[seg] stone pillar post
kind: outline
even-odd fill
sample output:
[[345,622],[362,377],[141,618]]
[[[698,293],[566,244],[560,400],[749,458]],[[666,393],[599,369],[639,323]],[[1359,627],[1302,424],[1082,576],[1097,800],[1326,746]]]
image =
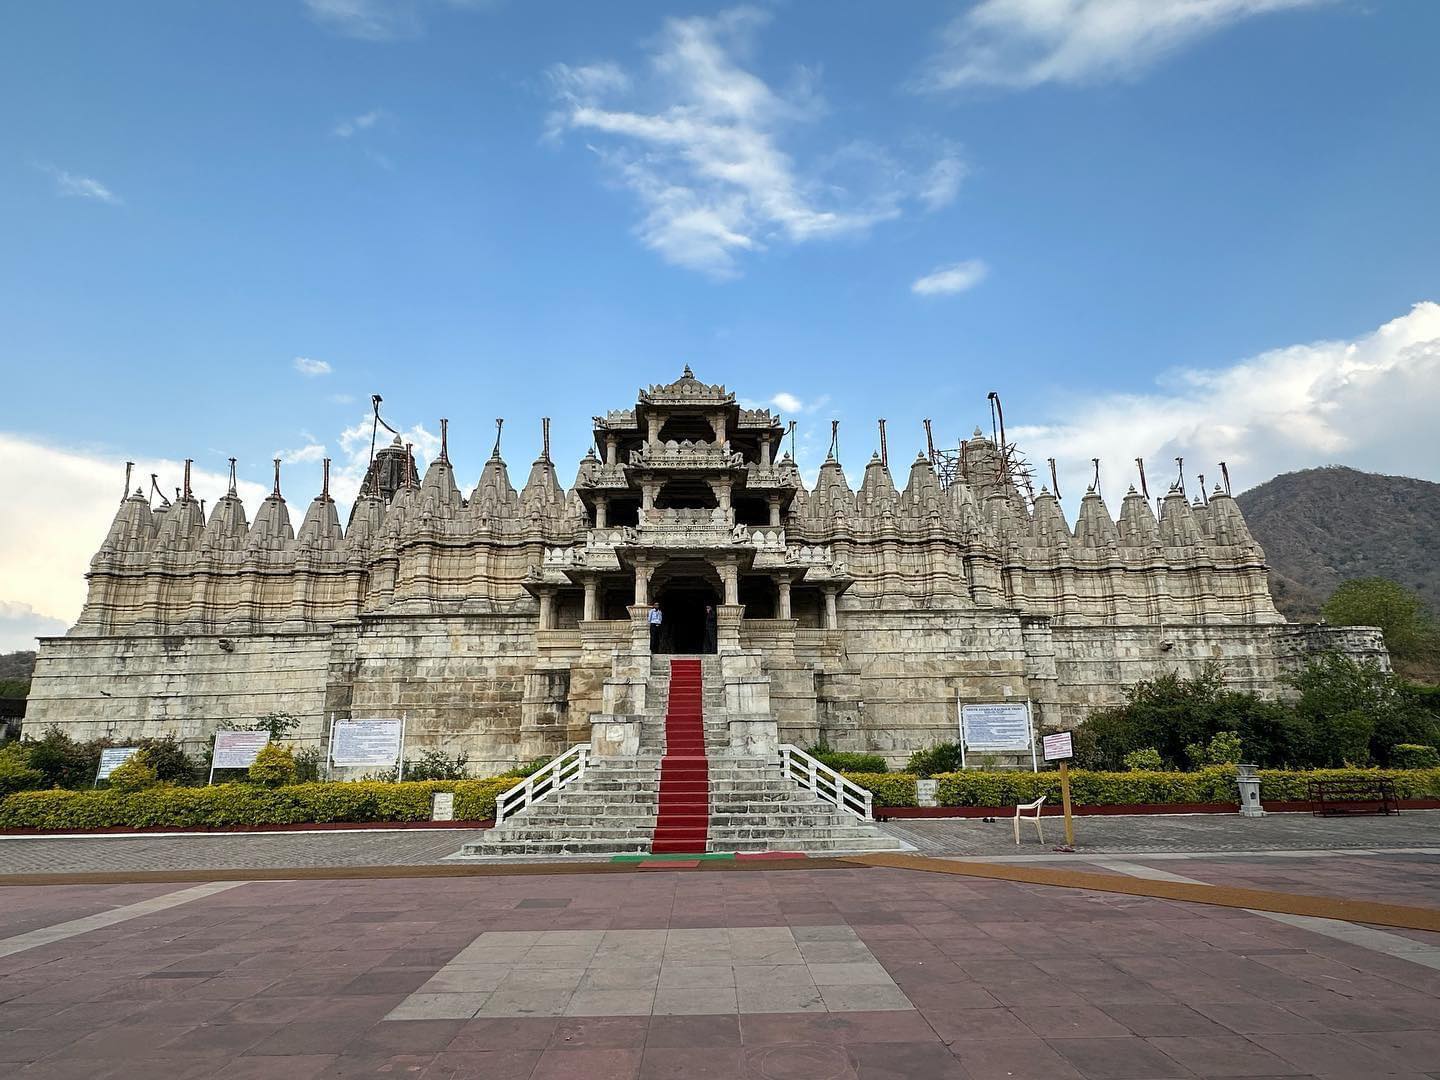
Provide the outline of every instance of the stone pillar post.
[[777,594],[777,601],[776,614],[779,619],[792,619],[791,604],[791,583],[788,575],[783,575],[776,578]]
[[720,444],[726,442],[726,418],[724,412],[719,412],[711,415],[710,419],[715,436],[715,443]]
[[661,426],[661,417],[653,413],[647,414],[647,442],[653,444],[658,442]]
[[599,618],[598,603],[598,581],[592,577],[585,580],[584,587],[584,597],[583,620],[588,621],[595,621]]
[[595,525],[598,529],[607,527],[608,513],[608,496],[595,496]]
[[767,496],[767,500],[769,512],[769,524],[773,527],[777,527],[781,525],[781,496],[777,493],[772,493]]
[[762,466],[770,466],[772,462],[772,456],[770,435],[767,433],[761,436],[760,445],[760,453],[761,457],[760,462]]
[[718,505],[728,526],[734,526],[734,513],[731,499],[732,483],[728,476],[710,481],[710,486],[717,499]]
[[655,508],[654,504],[659,492],[660,484],[650,481],[646,481],[641,484],[642,490],[642,513],[647,513],[651,511]]
[[718,567],[721,576],[724,590],[724,605],[738,605],[738,568],[734,562],[720,563]]
[[737,604],[724,604],[716,607],[717,631],[717,652],[722,653],[738,652],[741,648],[740,629],[743,618],[744,606]]
[[555,596],[551,590],[547,589],[539,594],[539,629],[544,630],[553,629],[555,624],[554,605]]
[[833,587],[826,587],[824,591],[825,603],[825,630],[838,630],[837,590]]
[[635,576],[634,605],[643,608],[648,607],[650,602],[648,588],[650,579],[653,569],[648,563],[637,560],[635,564]]
[[607,435],[605,439],[605,456],[606,464],[612,466],[618,464],[618,438],[614,435]]
[[635,604],[627,608],[631,624],[631,655],[649,657],[650,649],[648,615],[648,604]]

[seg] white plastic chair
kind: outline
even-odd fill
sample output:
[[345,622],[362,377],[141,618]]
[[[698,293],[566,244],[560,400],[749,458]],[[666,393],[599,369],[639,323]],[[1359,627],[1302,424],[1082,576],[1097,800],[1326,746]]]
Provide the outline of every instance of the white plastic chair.
[[1020,824],[1022,816],[1022,811],[1035,811],[1032,820],[1036,828],[1040,844],[1045,844],[1041,819],[1041,807],[1045,803],[1047,796],[1042,796],[1035,801],[1017,805],[1013,824],[1014,824],[1015,845],[1020,846]]

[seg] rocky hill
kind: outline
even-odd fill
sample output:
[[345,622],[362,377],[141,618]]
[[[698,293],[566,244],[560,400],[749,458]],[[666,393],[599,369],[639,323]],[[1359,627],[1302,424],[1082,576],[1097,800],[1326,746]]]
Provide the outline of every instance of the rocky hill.
[[1291,619],[1317,617],[1322,604],[1341,581],[1365,577],[1386,577],[1414,589],[1434,612],[1440,613],[1440,484],[1416,479],[1367,473],[1339,465],[1284,474],[1236,496],[1250,529],[1264,549],[1271,567],[1271,584],[1278,608]]

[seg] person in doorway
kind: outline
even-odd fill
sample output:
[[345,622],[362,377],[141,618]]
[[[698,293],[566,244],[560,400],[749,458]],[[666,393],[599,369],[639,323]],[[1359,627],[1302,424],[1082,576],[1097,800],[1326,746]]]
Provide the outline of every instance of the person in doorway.
[[658,653],[660,649],[663,615],[658,602],[654,600],[648,613],[648,619],[650,638],[650,650],[652,654]]
[[706,604],[704,610],[704,634],[703,653],[715,653],[717,649],[717,614],[714,605]]

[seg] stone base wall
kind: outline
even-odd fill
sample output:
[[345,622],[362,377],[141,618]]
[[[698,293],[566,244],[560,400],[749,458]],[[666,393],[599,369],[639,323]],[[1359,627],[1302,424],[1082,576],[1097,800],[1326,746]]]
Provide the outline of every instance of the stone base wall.
[[[105,736],[120,740],[173,733],[197,752],[222,721],[249,722],[270,711],[286,711],[302,719],[298,739],[320,745],[331,717],[406,716],[409,756],[428,745],[468,754],[472,771],[486,775],[589,738],[590,717],[601,710],[614,652],[628,650],[629,623],[584,623],[577,630],[536,631],[533,614],[363,615],[322,633],[56,638],[43,641],[24,727],[35,736],[54,723],[81,740]],[[1270,697],[1285,694],[1284,676],[1324,648],[1387,662],[1379,632],[1371,629],[1217,623],[1075,624],[998,608],[845,610],[839,631],[799,627],[794,620],[758,619],[741,625],[741,645],[763,657],[771,707],[783,742],[883,753],[894,767],[903,764],[913,750],[958,738],[958,704],[1030,699],[1039,730],[1079,725],[1091,709],[1120,702],[1127,686],[1170,670],[1193,676],[1207,662],[1218,662],[1230,683]]]

